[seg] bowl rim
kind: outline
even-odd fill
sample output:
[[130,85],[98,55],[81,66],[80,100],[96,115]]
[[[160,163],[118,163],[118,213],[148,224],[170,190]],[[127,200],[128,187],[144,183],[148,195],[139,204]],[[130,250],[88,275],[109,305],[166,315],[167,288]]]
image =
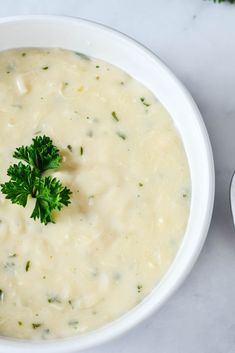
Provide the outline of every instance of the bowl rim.
[[213,154],[211,145],[205,125],[200,112],[194,100],[189,92],[182,83],[161,59],[156,54],[141,43],[120,31],[94,21],[74,16],[52,15],[29,15],[9,16],[0,18],[0,32],[2,24],[7,23],[25,22],[34,20],[41,21],[84,23],[93,27],[104,30],[135,46],[147,56],[153,60],[157,66],[161,68],[171,79],[188,102],[194,113],[193,119],[196,119],[202,136],[204,141],[208,170],[208,197],[205,212],[204,222],[201,228],[199,239],[191,255],[191,258],[180,277],[177,278],[163,299],[157,303],[148,306],[142,314],[138,314],[135,320],[129,318],[136,307],[109,324],[96,330],[87,333],[83,335],[73,336],[68,338],[46,341],[33,341],[17,339],[10,337],[0,337],[0,349],[8,350],[12,353],[28,352],[34,349],[35,353],[40,353],[42,350],[46,353],[62,352],[71,353],[94,347],[118,337],[128,331],[151,315],[163,305],[169,298],[177,290],[188,275],[197,260],[206,239],[211,221],[214,203],[215,187],[215,176]]

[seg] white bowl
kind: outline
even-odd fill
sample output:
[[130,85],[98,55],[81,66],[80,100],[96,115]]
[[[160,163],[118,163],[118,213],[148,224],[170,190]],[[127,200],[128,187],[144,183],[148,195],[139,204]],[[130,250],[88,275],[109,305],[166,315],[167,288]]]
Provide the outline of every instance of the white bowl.
[[192,185],[192,197],[189,221],[185,235],[176,257],[169,269],[160,282],[142,302],[124,315],[104,327],[77,337],[43,342],[37,342],[0,337],[0,353],[16,353],[39,352],[50,353],[59,352],[68,353],[77,352],[89,347],[97,345],[119,335],[132,327],[158,309],[180,285],[187,275],[198,257],[206,237],[211,219],[214,197],[214,169],[212,152],[208,136],[200,113],[191,96],[179,81],[157,57],[138,43],[118,32],[98,24],[75,18],[51,16],[25,16],[21,17],[4,18],[0,20],[0,50],[24,47],[58,47],[81,52],[94,57],[102,59],[119,67],[141,82],[153,92],[170,113],[181,135],[187,155],[190,169]]

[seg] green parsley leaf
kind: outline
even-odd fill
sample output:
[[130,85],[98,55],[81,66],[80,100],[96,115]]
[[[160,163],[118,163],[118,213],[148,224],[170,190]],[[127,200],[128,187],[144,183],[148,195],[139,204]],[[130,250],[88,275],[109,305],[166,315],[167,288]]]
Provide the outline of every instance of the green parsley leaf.
[[42,173],[43,172],[49,169],[55,169],[59,167],[61,159],[58,148],[54,146],[52,140],[44,135],[45,136],[37,136],[33,139],[33,143],[29,146],[22,146],[16,149],[15,153],[14,153],[13,157],[24,161]]
[[67,187],[63,187],[60,181],[55,178],[49,176],[42,178],[37,178],[35,182],[35,186],[37,191],[36,196],[36,204],[31,216],[35,221],[38,217],[42,223],[46,224],[50,222],[54,223],[52,216],[52,210],[60,210],[64,206],[68,206],[70,202],[70,198],[71,192]]
[[6,195],[6,199],[10,199],[12,203],[18,204],[24,207],[26,206],[28,197],[31,193],[32,196],[34,193],[34,186],[37,172],[28,165],[24,165],[21,161],[18,165],[15,164],[9,167],[7,171],[7,175],[11,177],[10,181],[5,183],[6,184],[1,184],[2,193]]

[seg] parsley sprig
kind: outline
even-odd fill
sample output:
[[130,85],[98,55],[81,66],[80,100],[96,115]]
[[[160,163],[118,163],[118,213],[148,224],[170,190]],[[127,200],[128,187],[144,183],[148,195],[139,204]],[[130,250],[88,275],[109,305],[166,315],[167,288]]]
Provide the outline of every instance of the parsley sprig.
[[6,195],[6,199],[10,199],[13,204],[17,204],[25,207],[29,196],[36,199],[35,206],[31,216],[34,220],[38,219],[46,225],[51,222],[54,222],[52,214],[54,210],[61,210],[63,206],[68,206],[70,202],[70,198],[71,192],[68,188],[63,186],[59,180],[50,176],[43,176],[44,172],[50,169],[57,169],[60,165],[61,159],[58,148],[54,146],[52,140],[46,136],[36,136],[30,146],[22,146],[16,149],[16,150],[12,156],[23,161],[26,163],[20,162],[12,165],[7,169],[7,174],[11,179],[7,182],[1,185],[1,192]]

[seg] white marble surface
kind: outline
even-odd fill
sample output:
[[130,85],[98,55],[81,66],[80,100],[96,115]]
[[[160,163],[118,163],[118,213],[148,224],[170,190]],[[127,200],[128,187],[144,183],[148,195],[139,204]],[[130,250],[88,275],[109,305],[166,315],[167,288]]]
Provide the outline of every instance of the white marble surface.
[[213,146],[216,169],[216,198],[213,219],[206,243],[201,255],[191,274],[180,289],[159,312],[124,336],[98,348],[89,350],[89,353],[235,353],[235,235],[229,209],[229,182],[235,166],[235,5],[225,4],[215,5],[212,0],[60,0],[0,0],[0,16],[23,14],[60,14],[78,16],[97,21],[115,28],[131,36],[146,45],[161,57],[172,69],[192,93],[204,117]]

